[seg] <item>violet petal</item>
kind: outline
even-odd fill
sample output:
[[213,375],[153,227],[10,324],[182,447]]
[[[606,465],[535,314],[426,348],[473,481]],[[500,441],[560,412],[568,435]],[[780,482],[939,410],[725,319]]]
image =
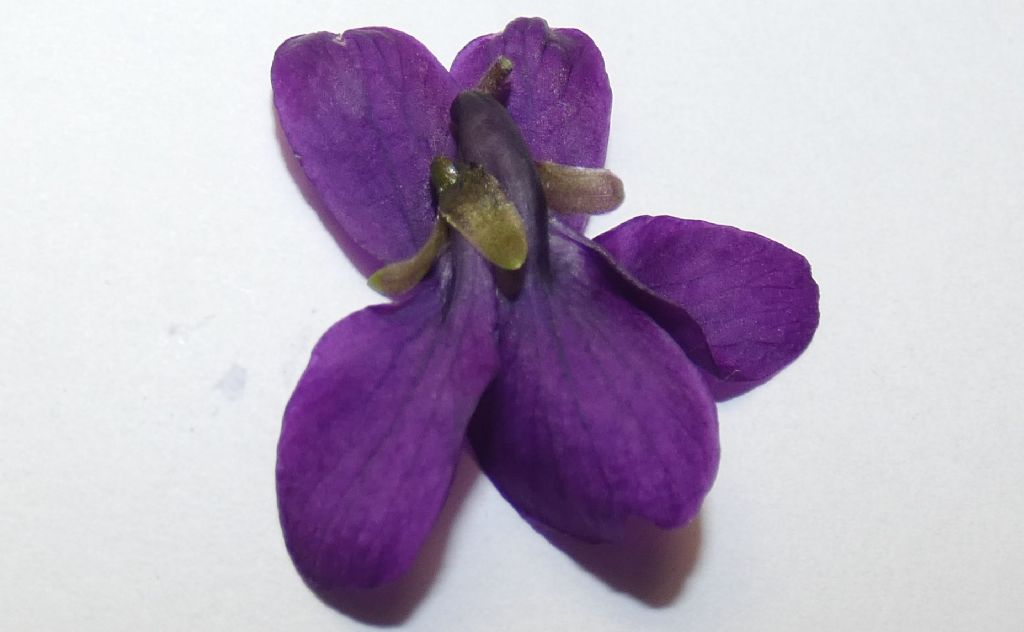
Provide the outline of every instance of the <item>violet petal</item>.
[[444,502],[463,441],[466,425],[497,366],[494,327],[493,285],[473,282],[458,284],[447,308],[443,303],[448,295],[431,276],[400,303],[369,307],[339,322],[322,337],[286,409],[278,451],[277,484],[280,515],[287,547],[300,573],[318,590],[339,587],[372,587],[396,577],[411,564]]
[[715,405],[700,374],[676,343],[644,313],[632,305],[613,288],[618,282],[596,254],[556,234],[551,237],[552,278],[529,272],[520,296],[505,308],[498,342],[502,369],[485,394],[470,428],[471,441],[481,466],[502,493],[526,518],[591,542],[618,539],[629,516],[639,516],[667,529],[692,519],[715,478],[719,453]]
[[717,369],[716,374],[705,371],[705,377],[717,400],[722,400],[745,392],[766,381],[796,358],[808,346],[819,321],[818,288],[811,274],[810,266],[803,256],[765,237],[731,227],[664,216],[642,216],[633,219],[595,238],[615,259],[617,263],[652,290],[682,307],[702,330]]
[[418,41],[401,32],[384,28],[350,29],[341,36],[322,32],[290,38],[277,49],[271,73],[275,104],[283,130],[304,171],[344,233],[362,251],[355,254],[364,268],[371,270],[410,257],[428,240],[434,220],[429,179],[430,160],[437,155],[454,156],[454,144],[450,134],[448,108],[456,93],[456,85],[444,67]]
[[[502,33],[478,37],[463,48],[452,64],[452,75],[462,88],[472,88],[500,54],[513,61],[507,109],[519,126],[535,160],[585,167],[604,166],[610,122],[612,95],[600,50],[586,34],[576,29],[550,29],[544,19],[519,18],[510,23]],[[585,216],[559,215],[559,219],[581,231],[587,220]]]

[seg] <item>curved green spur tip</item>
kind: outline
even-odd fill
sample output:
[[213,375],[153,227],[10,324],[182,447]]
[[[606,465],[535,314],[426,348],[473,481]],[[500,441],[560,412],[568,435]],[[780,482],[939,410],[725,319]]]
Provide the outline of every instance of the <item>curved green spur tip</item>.
[[402,294],[413,288],[429,271],[447,238],[447,229],[445,223],[438,218],[427,241],[419,251],[409,258],[389,264],[379,269],[369,277],[368,282],[371,288],[387,296],[394,297]]

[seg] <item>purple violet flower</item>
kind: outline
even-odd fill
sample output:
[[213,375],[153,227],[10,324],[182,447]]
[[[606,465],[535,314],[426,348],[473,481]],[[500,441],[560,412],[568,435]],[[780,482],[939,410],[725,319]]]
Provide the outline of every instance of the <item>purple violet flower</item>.
[[667,529],[694,518],[716,475],[719,450],[715,402],[762,384],[807,348],[818,322],[818,291],[804,257],[762,236],[700,221],[647,216],[635,218],[591,241],[580,234],[587,215],[549,212],[549,207],[597,207],[620,194],[614,177],[603,171],[612,98],[600,51],[582,31],[550,28],[541,19],[517,19],[500,34],[476,38],[459,53],[449,73],[417,40],[396,30],[373,28],[296,36],[279,47],[272,68],[274,99],[282,128],[306,175],[350,242],[356,263],[400,296],[395,302],[363,309],[336,324],[321,338],[285,412],[278,453],[277,492],[286,545],[299,571],[315,588],[371,587],[393,579],[410,566],[444,502],[466,436],[483,470],[511,504],[529,521],[590,541],[614,540],[633,516]]

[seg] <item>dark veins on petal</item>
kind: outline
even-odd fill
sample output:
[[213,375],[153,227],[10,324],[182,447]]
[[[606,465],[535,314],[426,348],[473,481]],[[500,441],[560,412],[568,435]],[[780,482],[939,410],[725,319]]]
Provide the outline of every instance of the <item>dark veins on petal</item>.
[[[658,320],[673,336],[694,326],[702,332],[711,362],[694,359],[707,372],[706,378],[717,399],[725,399],[745,392],[767,380],[800,355],[811,341],[819,321],[818,288],[805,257],[768,238],[731,227],[671,217],[637,217],[596,238],[598,243],[609,251],[620,266],[668,302],[680,307],[689,317],[685,322],[670,317]],[[681,340],[688,353],[693,350]]]
[[552,270],[550,278],[528,274],[523,291],[502,315],[499,344],[502,369],[486,392],[470,428],[471,441],[482,467],[512,504],[526,516],[558,530],[591,541],[618,539],[629,516],[641,516],[664,528],[681,525],[694,516],[713,481],[719,461],[715,406],[698,372],[679,347],[660,327],[617,292],[618,278],[592,251],[554,234],[551,243]]
[[371,587],[394,578],[408,568],[429,532],[447,494],[464,438],[465,428],[481,394],[497,368],[494,335],[494,297],[485,266],[467,244],[456,242],[453,258],[460,263],[457,276],[447,258],[440,262],[436,273],[397,303],[367,308],[340,321],[322,337],[286,409],[278,450],[277,487],[281,522],[289,552],[302,575],[317,588]]
[[451,109],[460,158],[480,165],[496,176],[523,215],[528,231],[530,254],[520,275],[516,293],[500,303],[499,348],[502,368],[482,400],[469,433],[482,467],[510,502],[525,515],[554,528],[590,540],[616,539],[629,516],[642,516],[663,527],[678,526],[694,516],[714,478],[718,461],[717,423],[713,401],[696,368],[665,331],[620,293],[625,288],[639,295],[645,290],[609,263],[596,246],[557,222],[548,223],[546,204],[534,163],[514,123],[498,101],[476,91],[460,93]]

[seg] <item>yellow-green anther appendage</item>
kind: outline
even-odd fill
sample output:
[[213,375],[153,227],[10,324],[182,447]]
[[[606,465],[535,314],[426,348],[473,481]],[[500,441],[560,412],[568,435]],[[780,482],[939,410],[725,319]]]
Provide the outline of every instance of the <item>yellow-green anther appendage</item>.
[[439,214],[489,261],[498,267],[509,270],[516,270],[522,266],[527,256],[527,237],[519,212],[503,191],[497,179],[479,167],[470,166],[459,170],[455,184],[439,192]]
[[430,235],[424,246],[410,258],[389,264],[376,271],[368,280],[369,285],[375,290],[389,296],[397,296],[413,288],[429,271],[433,263],[447,239],[447,228],[444,222],[439,218],[436,222]]

